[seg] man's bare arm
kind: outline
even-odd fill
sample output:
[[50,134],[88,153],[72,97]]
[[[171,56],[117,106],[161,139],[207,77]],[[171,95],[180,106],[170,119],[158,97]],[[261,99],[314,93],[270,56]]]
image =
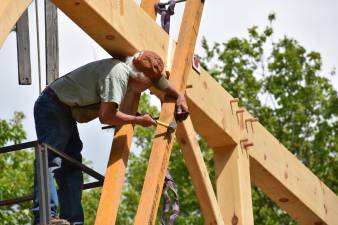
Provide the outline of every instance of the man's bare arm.
[[118,126],[126,124],[137,124],[145,127],[153,125],[156,125],[156,123],[149,115],[135,116],[126,114],[117,110],[117,105],[116,103],[108,102],[104,102],[100,104],[99,119],[102,124],[114,125]]

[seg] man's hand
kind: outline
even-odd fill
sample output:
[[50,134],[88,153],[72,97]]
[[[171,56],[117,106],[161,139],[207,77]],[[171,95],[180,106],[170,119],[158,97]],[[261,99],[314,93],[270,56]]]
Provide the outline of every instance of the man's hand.
[[189,112],[185,96],[183,95],[185,94],[179,94],[176,101],[176,112],[177,114]]
[[145,115],[139,116],[136,117],[136,124],[140,125],[144,127],[148,127],[154,125],[156,125],[156,122],[150,115],[146,114]]

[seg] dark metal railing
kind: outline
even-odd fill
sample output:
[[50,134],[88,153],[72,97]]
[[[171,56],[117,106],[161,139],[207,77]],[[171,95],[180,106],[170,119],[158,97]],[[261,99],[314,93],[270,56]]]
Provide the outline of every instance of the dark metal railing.
[[[36,166],[37,177],[39,192],[39,200],[40,220],[40,224],[45,225],[50,224],[50,201],[48,179],[48,152],[50,151],[79,168],[84,172],[98,180],[95,182],[88,183],[83,185],[82,190],[103,186],[104,176],[99,173],[76,160],[66,154],[59,151],[45,143],[40,143],[37,141],[33,141],[25,143],[2,147],[0,149],[0,154],[5,153],[21,150],[29,148],[34,148],[35,152]],[[11,199],[0,200],[0,206],[11,205],[33,200],[33,194],[24,196]]]

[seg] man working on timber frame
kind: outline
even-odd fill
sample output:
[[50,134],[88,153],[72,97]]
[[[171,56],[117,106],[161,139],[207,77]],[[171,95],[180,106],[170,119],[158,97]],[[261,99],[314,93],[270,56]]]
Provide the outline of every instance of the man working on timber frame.
[[[77,127],[76,122],[86,122],[99,116],[100,123],[112,125],[136,124],[146,127],[157,124],[149,115],[135,116],[126,114],[118,110],[122,100],[127,92],[141,92],[153,85],[170,96],[176,99],[176,113],[189,112],[184,95],[178,92],[174,86],[166,80],[162,74],[164,67],[163,61],[156,53],[149,51],[137,52],[133,57],[127,57],[126,63],[116,59],[106,59],[93,62],[79,68],[56,80],[44,90],[37,100],[34,107],[34,116],[38,141],[46,143],[79,161],[82,160],[81,152],[82,146]],[[52,219],[52,224],[60,225],[65,224],[80,225],[84,223],[83,210],[81,202],[83,179],[82,171],[53,154],[49,154],[49,174],[50,200]],[[35,220],[33,224],[39,224],[39,205],[37,179],[34,178],[34,200],[33,211]],[[60,201],[60,219],[57,212],[58,201]],[[58,197],[54,181],[54,177],[58,185]]]

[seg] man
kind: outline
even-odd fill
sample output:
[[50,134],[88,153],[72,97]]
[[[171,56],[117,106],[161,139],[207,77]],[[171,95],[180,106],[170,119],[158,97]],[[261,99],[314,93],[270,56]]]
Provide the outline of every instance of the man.
[[[170,96],[176,99],[176,113],[189,112],[184,94],[178,92],[174,86],[166,80],[162,74],[164,67],[163,61],[156,53],[149,51],[137,52],[134,56],[127,58],[126,63],[116,59],[106,59],[93,62],[79,68],[56,80],[44,90],[35,103],[34,112],[35,123],[38,140],[48,144],[56,149],[69,155],[78,161],[82,160],[81,152],[82,148],[82,143],[79,137],[76,121],[81,122],[87,122],[99,116],[100,123],[111,125],[136,124],[146,127],[157,124],[149,115],[135,116],[126,114],[118,110],[123,98],[127,92],[141,92],[153,85]],[[83,180],[82,171],[50,153],[49,158],[49,172],[50,200],[52,219],[52,224],[73,224],[81,225],[84,221],[81,201]],[[35,177],[34,186],[34,203],[33,208],[34,224],[39,224],[39,205],[37,181]],[[60,202],[60,220],[56,211]],[[54,182],[54,177],[58,186],[58,195]]]

